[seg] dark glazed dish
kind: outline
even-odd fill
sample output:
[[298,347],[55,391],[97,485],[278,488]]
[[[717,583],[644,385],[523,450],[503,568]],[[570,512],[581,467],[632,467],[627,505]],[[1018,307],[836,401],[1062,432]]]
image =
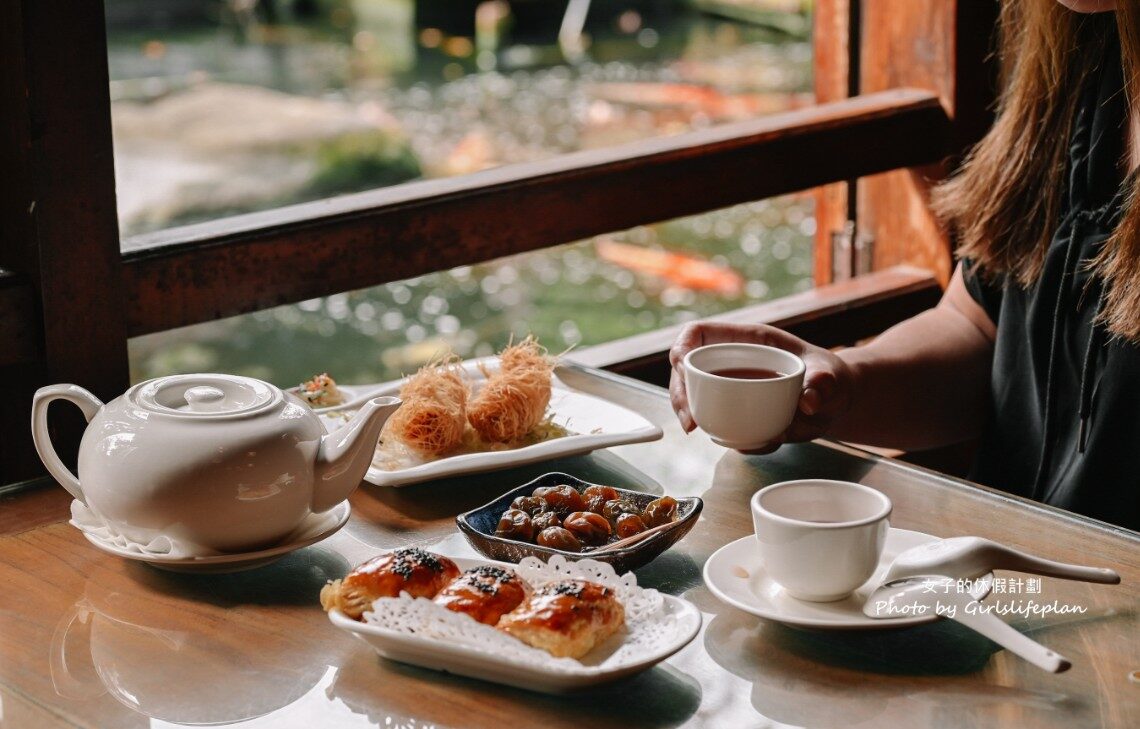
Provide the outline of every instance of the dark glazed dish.
[[[568,520],[573,527],[578,510],[563,517],[551,511],[535,514],[531,519],[534,531],[536,538],[548,528],[561,527],[537,544],[496,534],[501,518],[508,509],[529,506],[532,502],[518,500],[531,498],[535,489],[547,489],[555,511],[563,510],[579,502],[565,490],[556,487],[569,486],[580,494],[583,506],[597,493],[611,498],[615,493],[625,508],[616,511],[611,518],[615,521],[621,513],[643,513],[650,503],[661,500],[660,496],[586,482],[565,473],[550,473],[512,490],[485,505],[456,517],[458,527],[477,551],[494,560],[517,563],[526,556],[536,556],[544,560],[557,553],[570,560],[589,558],[610,564],[620,573],[641,567],[654,559],[686,535],[695,524],[703,505],[702,499],[695,497],[677,498],[670,526],[640,542],[615,550],[606,549],[604,544],[593,548],[583,539],[579,551],[554,548],[566,535],[562,534]],[[581,524],[579,534],[587,535],[585,524]],[[546,522],[555,519],[561,522],[547,526]],[[610,540],[620,537],[615,531]]]

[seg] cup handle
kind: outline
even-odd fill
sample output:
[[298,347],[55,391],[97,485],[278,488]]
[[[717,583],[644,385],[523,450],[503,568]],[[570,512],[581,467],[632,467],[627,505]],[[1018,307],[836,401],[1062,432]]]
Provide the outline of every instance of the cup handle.
[[53,400],[62,399],[71,402],[80,408],[89,423],[103,405],[101,401],[86,389],[72,384],[46,386],[40,389],[34,394],[31,416],[31,424],[34,443],[38,454],[48,471],[73,497],[86,504],[78,479],[63,463],[56,452],[52,443],[47,421],[48,406]]

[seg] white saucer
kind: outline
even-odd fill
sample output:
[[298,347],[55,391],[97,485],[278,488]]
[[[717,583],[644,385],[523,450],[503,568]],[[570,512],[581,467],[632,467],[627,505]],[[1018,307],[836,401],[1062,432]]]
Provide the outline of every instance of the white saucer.
[[252,569],[274,562],[289,553],[311,545],[324,539],[338,531],[348,522],[351,512],[350,504],[346,501],[333,508],[330,513],[336,519],[329,525],[314,531],[310,525],[325,520],[329,511],[322,515],[309,515],[294,532],[299,538],[258,551],[230,553],[199,557],[176,557],[158,554],[144,554],[121,547],[85,531],[84,536],[99,550],[123,558],[147,563],[157,568],[171,571],[193,573],[226,573]]
[[[828,603],[807,602],[791,597],[767,574],[761,561],[754,536],[750,535],[722,547],[707,560],[703,572],[704,582],[714,596],[726,603],[754,615],[793,626],[821,629],[887,629],[928,623],[940,618],[936,615],[875,619],[863,615],[862,606],[879,583],[895,557],[905,550],[938,539],[922,532],[891,528],[888,533],[882,555],[874,575],[850,596],[842,600]],[[994,575],[990,573],[971,582],[970,595],[979,600],[989,593]]]

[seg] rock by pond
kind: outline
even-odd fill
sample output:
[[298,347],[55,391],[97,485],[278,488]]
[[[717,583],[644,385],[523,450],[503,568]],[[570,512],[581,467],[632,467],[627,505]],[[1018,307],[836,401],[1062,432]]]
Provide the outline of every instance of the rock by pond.
[[[206,82],[146,102],[116,101],[113,111],[119,206],[123,229],[135,232],[327,196],[368,187],[394,184],[421,176],[420,165],[397,121],[375,104],[357,105],[346,101],[298,96],[255,86]],[[150,174],[132,174],[145,165]]]

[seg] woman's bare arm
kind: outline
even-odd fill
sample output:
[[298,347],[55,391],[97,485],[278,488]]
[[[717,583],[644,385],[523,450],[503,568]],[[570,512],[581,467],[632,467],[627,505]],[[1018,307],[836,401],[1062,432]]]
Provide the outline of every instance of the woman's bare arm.
[[960,265],[938,306],[893,327],[865,346],[851,348],[837,353],[852,369],[852,383],[849,408],[832,423],[828,436],[867,444],[918,450],[959,442],[980,435],[986,419],[996,327],[965,288]]

